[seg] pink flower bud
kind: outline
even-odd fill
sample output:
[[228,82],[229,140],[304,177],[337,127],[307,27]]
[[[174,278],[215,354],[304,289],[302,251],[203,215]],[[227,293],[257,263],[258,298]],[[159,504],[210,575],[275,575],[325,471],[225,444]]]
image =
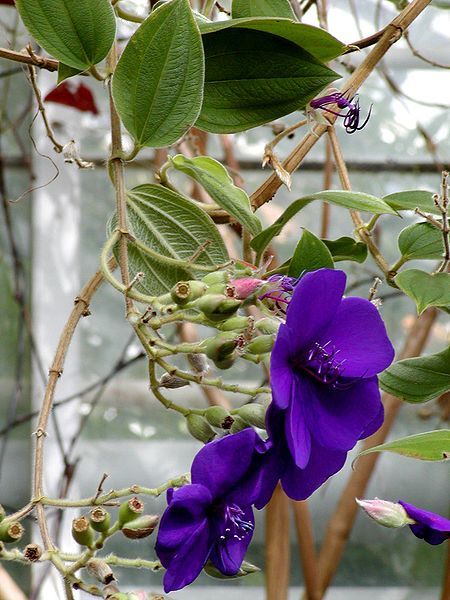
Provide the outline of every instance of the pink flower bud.
[[414,523],[408,516],[404,508],[400,504],[376,498],[372,500],[364,500],[355,499],[358,505],[365,511],[367,515],[381,525],[390,528],[399,528]]
[[262,280],[250,277],[245,277],[236,279],[230,281],[230,285],[234,286],[236,297],[239,299],[245,299],[252,294],[262,285],[267,282]]

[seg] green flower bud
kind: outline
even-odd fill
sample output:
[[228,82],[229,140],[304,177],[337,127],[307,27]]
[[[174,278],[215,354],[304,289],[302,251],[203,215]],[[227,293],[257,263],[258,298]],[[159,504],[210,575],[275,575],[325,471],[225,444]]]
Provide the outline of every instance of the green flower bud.
[[3,506],[0,503],[0,523],[5,518],[6,514],[6,512]]
[[237,433],[240,431],[249,427],[248,423],[245,421],[239,416],[234,416],[234,421],[232,425],[231,426],[230,431],[232,434]]
[[104,532],[108,530],[110,526],[111,518],[110,514],[102,507],[99,506],[92,509],[90,513],[89,518],[90,524],[93,529],[98,532]]
[[[227,424],[231,416],[228,410],[227,410],[221,406],[212,406],[207,409],[205,413],[205,417],[210,424],[215,427],[222,428],[224,424],[228,425]],[[231,425],[225,428],[229,428],[232,425]]]
[[263,354],[267,353],[271,351],[274,344],[274,339],[273,335],[262,335],[258,336],[247,345],[247,351],[254,354]]
[[98,559],[91,559],[87,562],[86,566],[88,573],[95,579],[104,585],[110,584],[116,580],[111,568],[104,560]]
[[209,320],[216,322],[224,320],[228,318],[236,312],[241,305],[241,301],[234,298],[229,298],[222,294],[213,294],[211,295],[207,294],[196,301],[195,306],[206,315]]
[[144,504],[138,497],[134,497],[124,502],[120,506],[118,516],[118,520],[121,526],[122,525],[129,522],[135,519],[141,515],[144,509]]
[[248,404],[243,406],[238,409],[237,414],[247,423],[254,426],[261,428],[265,428],[265,416],[266,410],[264,406],[255,402],[254,404]]
[[208,287],[206,284],[195,280],[188,281],[183,281],[179,282],[172,288],[171,292],[171,297],[174,302],[180,305],[183,305],[199,298],[207,291]]
[[43,552],[42,548],[38,545],[33,543],[32,544],[28,544],[24,549],[23,551],[23,555],[25,559],[31,562],[35,562],[39,560],[41,557],[43,553]]
[[186,357],[193,370],[197,373],[204,375],[209,371],[209,367],[205,354],[191,353],[186,355]]
[[277,334],[278,330],[281,323],[273,319],[268,317],[258,320],[255,324],[255,328],[263,334]]
[[214,363],[217,368],[222,370],[226,370],[232,367],[238,355],[235,351],[234,353],[222,359],[215,360]]
[[229,280],[229,273],[223,270],[221,271],[217,271],[209,273],[202,278],[203,282],[210,286],[221,283],[227,283]]
[[17,541],[21,539],[24,532],[24,528],[19,521],[3,521],[0,525],[0,540],[6,543],[12,543]]
[[232,355],[237,346],[241,346],[244,342],[242,337],[233,332],[225,332],[207,339],[202,342],[202,349],[205,349],[206,356],[215,361],[220,361]]
[[245,561],[243,561],[239,570],[235,575],[229,576],[222,574],[214,565],[211,561],[208,561],[204,568],[205,573],[211,577],[218,579],[233,579],[238,578],[260,571],[259,568]]
[[122,529],[122,533],[129,539],[141,539],[147,537],[152,534],[156,527],[159,521],[159,515],[144,515],[134,520],[127,523]]
[[252,330],[254,322],[254,318],[250,316],[249,317],[241,316],[235,316],[225,321],[220,324],[220,329],[223,331],[235,331]]
[[216,435],[214,431],[205,419],[205,418],[199,415],[191,413],[186,418],[186,422],[189,433],[195,438],[204,443],[207,443],[213,439]]
[[77,543],[84,546],[92,547],[94,540],[94,531],[90,525],[89,520],[84,516],[77,518],[72,521],[72,536]]

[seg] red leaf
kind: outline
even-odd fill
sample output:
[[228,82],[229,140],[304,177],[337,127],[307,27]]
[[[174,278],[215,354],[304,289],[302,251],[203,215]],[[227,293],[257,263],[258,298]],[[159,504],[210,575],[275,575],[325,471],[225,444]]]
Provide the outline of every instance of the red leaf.
[[72,107],[80,111],[87,112],[91,112],[96,115],[99,113],[92,92],[87,86],[80,82],[78,84],[72,81],[65,81],[51,91],[45,96],[44,101],[53,102]]

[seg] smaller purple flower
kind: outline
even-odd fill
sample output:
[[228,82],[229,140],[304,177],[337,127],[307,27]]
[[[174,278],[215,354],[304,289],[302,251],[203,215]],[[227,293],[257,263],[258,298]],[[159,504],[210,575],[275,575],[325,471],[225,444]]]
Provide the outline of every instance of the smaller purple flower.
[[287,307],[292,297],[296,285],[300,279],[279,274],[275,274],[266,279],[266,284],[271,284],[262,295],[258,296],[260,300],[268,299],[273,301],[277,310],[284,314],[286,314]]
[[265,476],[264,469],[266,446],[253,429],[248,428],[236,434],[227,436],[211,442],[204,446],[195,457],[191,470],[192,483],[177,490],[168,490],[168,506],[161,519],[156,546],[156,552],[166,570],[164,578],[164,589],[166,593],[180,589],[191,583],[200,573],[209,559],[223,575],[232,576],[238,572],[253,534],[254,524],[252,504],[260,508],[268,502],[276,484],[275,478]]
[[[344,94],[339,92],[338,92],[313,99],[310,103],[311,108],[316,109],[321,109],[338,117],[343,118],[343,122],[346,132],[351,134],[364,128],[370,118],[372,106],[370,106],[368,114],[366,118],[362,124],[360,124],[360,107],[358,94],[350,99],[346,98]],[[329,108],[329,105],[337,105],[338,109],[342,110],[347,109],[347,111],[343,113]]]
[[405,510],[409,518],[416,522],[409,526],[414,535],[432,545],[438,545],[450,538],[450,520],[442,516],[407,503],[401,500],[397,501]]

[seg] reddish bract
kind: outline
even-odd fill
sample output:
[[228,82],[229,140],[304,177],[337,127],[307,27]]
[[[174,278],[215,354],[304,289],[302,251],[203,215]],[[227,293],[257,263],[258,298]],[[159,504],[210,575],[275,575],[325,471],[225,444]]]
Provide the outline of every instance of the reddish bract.
[[53,102],[69,106],[83,112],[91,112],[96,115],[99,113],[94,97],[90,89],[81,82],[77,84],[71,81],[62,83],[52,90],[45,96],[44,100],[48,102]]

